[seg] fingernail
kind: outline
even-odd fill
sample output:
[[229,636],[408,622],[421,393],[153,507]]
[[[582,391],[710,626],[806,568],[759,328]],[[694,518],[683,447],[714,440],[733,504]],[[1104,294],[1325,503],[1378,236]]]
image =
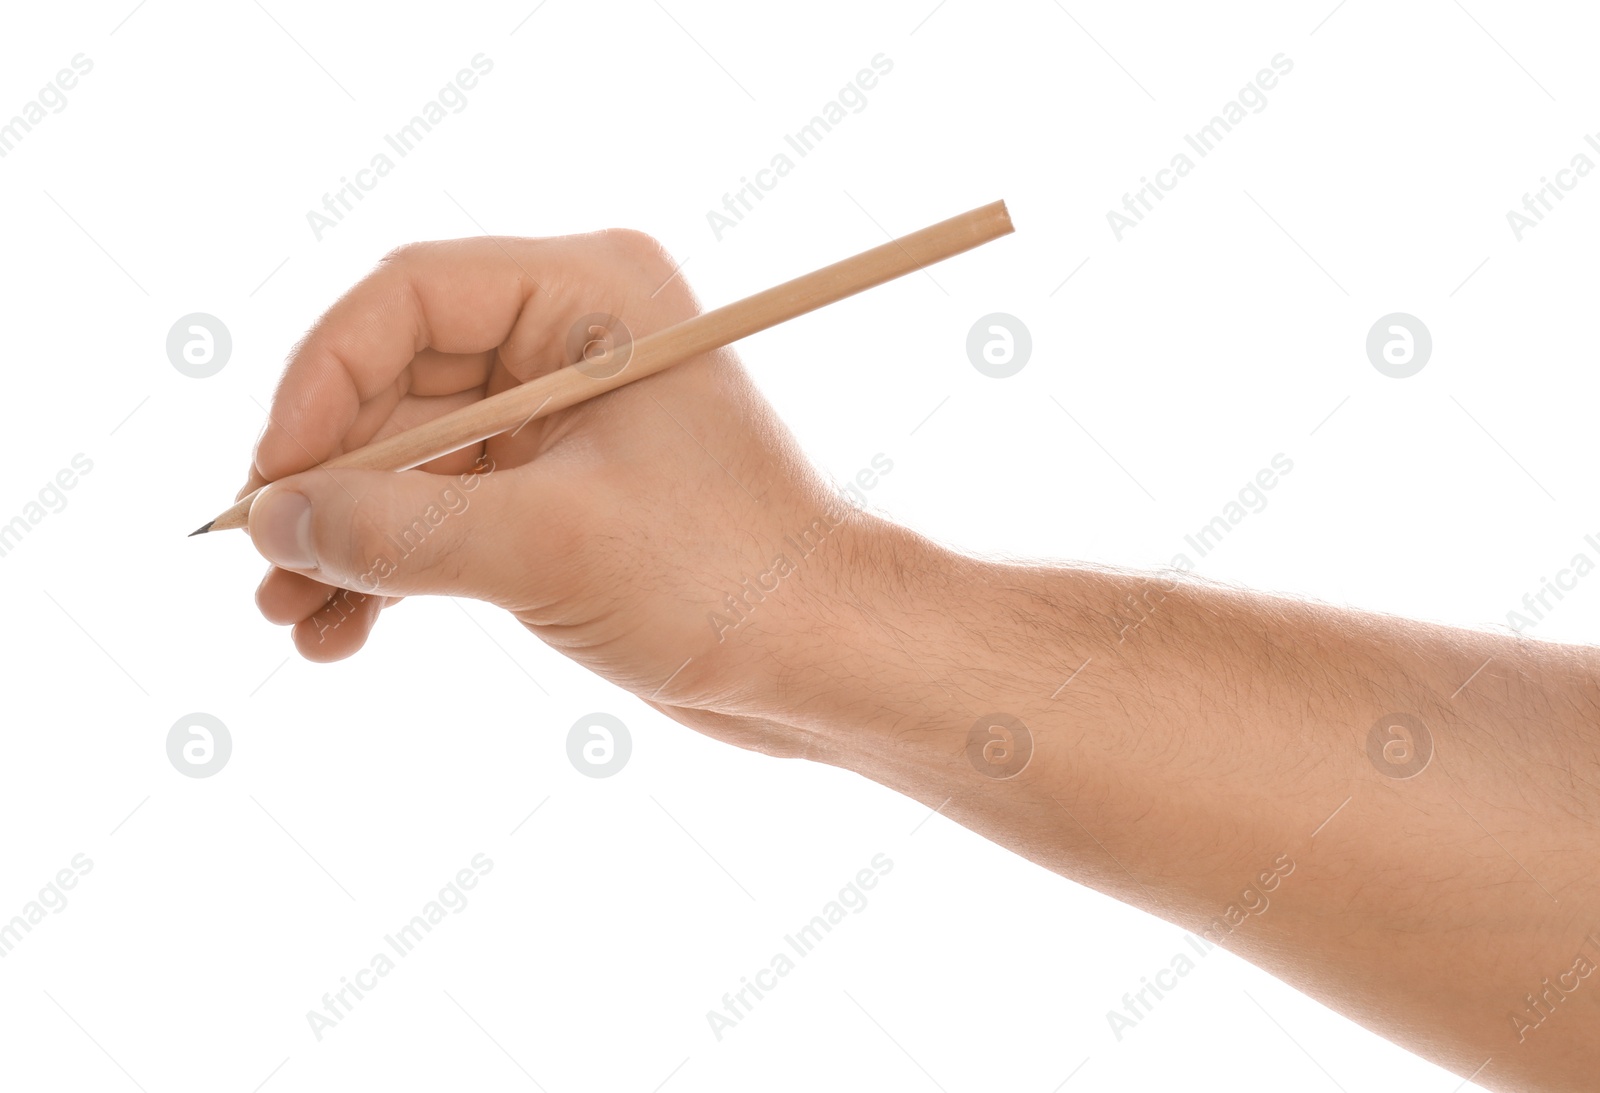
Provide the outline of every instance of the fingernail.
[[310,501],[302,494],[289,488],[275,488],[264,491],[252,506],[249,517],[250,530],[256,547],[261,554],[274,564],[287,569],[307,570],[316,568],[317,561],[312,539]]

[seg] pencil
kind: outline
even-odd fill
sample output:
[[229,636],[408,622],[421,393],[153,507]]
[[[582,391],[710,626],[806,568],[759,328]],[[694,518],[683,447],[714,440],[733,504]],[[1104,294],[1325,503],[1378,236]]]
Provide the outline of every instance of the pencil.
[[[935,224],[725,306],[698,315],[441,416],[429,422],[324,462],[321,468],[405,470],[523,425],[779,324],[976,247],[1014,231],[1004,201],[997,201]],[[245,527],[257,490],[241,499],[190,535]]]

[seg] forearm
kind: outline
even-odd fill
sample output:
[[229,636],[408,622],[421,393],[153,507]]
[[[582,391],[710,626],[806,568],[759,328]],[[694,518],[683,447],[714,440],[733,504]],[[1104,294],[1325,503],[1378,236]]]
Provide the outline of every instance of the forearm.
[[[808,741],[807,754],[869,776],[1055,871],[1146,909],[1241,954],[1358,1021],[1465,1075],[1493,1056],[1478,1081],[1495,1089],[1539,1077],[1543,1088],[1590,1088],[1600,1057],[1600,980],[1579,973],[1600,960],[1600,890],[1593,875],[1600,844],[1600,758],[1595,654],[1171,580],[1089,570],[976,563],[872,520],[841,541],[818,620],[784,679],[789,723]],[[1369,755],[1369,735],[1398,713],[1419,720],[1432,736],[1431,762],[1407,779],[1403,742]],[[1003,747],[969,756],[970,730],[1006,723],[1005,714],[1025,725],[1033,748],[1024,769],[1010,776]],[[1559,1003],[1527,1005],[1560,979]]]

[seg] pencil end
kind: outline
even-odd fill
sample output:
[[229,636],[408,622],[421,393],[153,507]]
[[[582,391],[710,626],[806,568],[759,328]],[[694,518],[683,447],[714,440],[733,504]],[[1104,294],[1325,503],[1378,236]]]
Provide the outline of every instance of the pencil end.
[[1005,234],[1009,234],[1015,230],[1008,206],[1005,201],[1002,199],[994,203],[996,204],[999,218],[1004,227]]
[[216,521],[208,521],[208,522],[193,532],[190,533],[188,537],[193,537],[210,532]]

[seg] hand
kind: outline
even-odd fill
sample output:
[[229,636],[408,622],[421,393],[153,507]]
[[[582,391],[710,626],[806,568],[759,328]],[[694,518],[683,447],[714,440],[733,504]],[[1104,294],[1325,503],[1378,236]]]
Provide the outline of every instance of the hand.
[[[874,522],[856,513],[815,473],[729,349],[711,353],[405,473],[309,470],[328,459],[569,364],[569,333],[581,318],[600,312],[619,318],[637,338],[696,314],[698,303],[659,244],[631,231],[546,239],[482,238],[411,245],[393,253],[328,311],[292,352],[242,494],[272,481],[252,505],[248,533],[273,566],[256,595],[266,618],[292,627],[296,646],[307,659],[331,662],[359,651],[384,608],[414,593],[469,596],[503,607],[554,648],[694,727],[742,745],[787,755],[806,751],[769,715],[776,671],[793,657],[772,655],[817,628],[812,611],[848,536]],[[821,547],[804,557],[785,540]]]

